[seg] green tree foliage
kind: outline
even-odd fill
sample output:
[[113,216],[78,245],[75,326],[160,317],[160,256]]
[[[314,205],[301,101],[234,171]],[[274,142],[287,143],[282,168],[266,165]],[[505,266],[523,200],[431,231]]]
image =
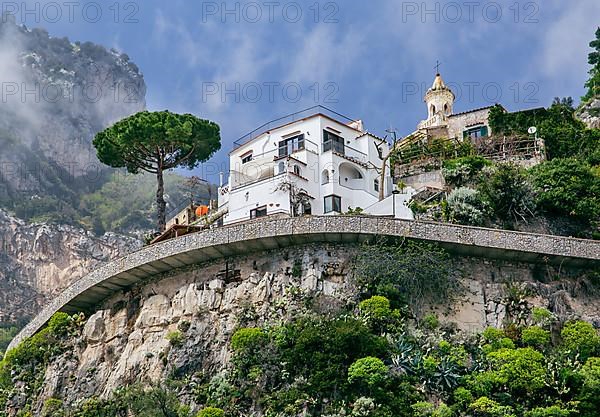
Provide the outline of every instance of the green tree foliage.
[[593,355],[600,354],[600,337],[597,330],[589,323],[582,321],[567,322],[561,332],[562,344],[563,349],[580,355],[580,357],[584,360]]
[[233,334],[231,342],[231,346],[234,351],[243,351],[253,349],[260,347],[262,343],[266,340],[266,336],[261,329],[255,328],[240,328]]
[[398,244],[392,244],[379,240],[363,246],[354,263],[354,272],[359,282],[366,292],[372,295],[382,295],[389,299],[393,308],[404,306],[411,309],[418,314],[426,301],[437,302],[444,302],[455,293],[459,286],[447,253],[442,249],[434,245],[406,241]]
[[521,342],[526,346],[532,347],[538,349],[543,349],[549,344],[550,340],[550,331],[545,330],[538,326],[532,326],[522,330],[521,335]]
[[454,186],[462,186],[473,182],[484,168],[493,165],[490,161],[480,156],[469,156],[443,161],[442,173],[446,182]]
[[590,76],[589,80],[586,82],[585,86],[588,90],[587,94],[582,99],[584,102],[600,94],[600,26],[595,33],[595,39],[588,44],[593,50],[588,56],[588,62],[592,67],[589,72]]
[[490,360],[492,372],[496,373],[499,382],[514,394],[531,394],[541,389],[545,386],[545,382],[546,368],[543,354],[531,348],[522,348],[518,349],[502,349],[488,353],[488,359]]
[[539,407],[525,413],[524,417],[568,417],[572,415],[577,415],[578,413],[570,409],[564,408],[558,405],[554,405],[549,407]]
[[[156,179],[149,174],[135,175],[130,175],[120,172],[111,175],[109,179],[101,188],[94,192],[81,197],[81,211],[84,216],[82,220],[86,227],[93,230],[99,235],[107,231],[127,231],[152,228],[156,207],[153,201],[156,191]],[[182,190],[185,178],[172,172],[164,175],[164,181],[166,193],[166,200],[170,209],[177,208],[187,203],[187,199]],[[203,197],[208,195],[208,188],[199,192]]]
[[481,397],[471,404],[470,409],[473,413],[474,417],[516,417],[513,408],[509,406],[504,406],[493,400],[485,396]]
[[483,198],[489,205],[496,217],[505,221],[515,221],[524,220],[533,215],[535,208],[534,194],[524,169],[512,164],[500,164],[483,179],[478,189],[481,193]]
[[533,184],[537,191],[537,203],[540,208],[556,215],[567,215],[577,217],[587,221],[600,219],[600,173],[592,169],[590,165],[578,158],[568,158],[564,159],[556,159],[540,164],[532,169],[531,174]]
[[575,111],[567,102],[555,103],[547,109],[543,108],[513,113],[508,113],[498,105],[490,111],[489,124],[496,135],[526,135],[528,128],[534,126],[538,128],[538,136],[544,139],[548,158],[552,159],[556,158],[579,157],[594,165],[600,163],[600,129],[587,129],[585,124],[575,117]]
[[214,407],[207,407],[202,410],[198,413],[197,417],[225,417],[225,413],[222,409]]
[[142,171],[156,175],[157,181],[156,201],[158,214],[158,228],[162,231],[165,227],[165,217],[166,203],[164,199],[164,185],[163,172],[178,167],[192,169],[210,158],[220,147],[220,130],[218,125],[210,121],[199,119],[190,114],[179,115],[167,111],[159,112],[144,111],[124,119],[96,135],[93,142],[97,150],[100,161],[114,168],[126,168],[129,173],[136,174]]
[[30,407],[44,379],[44,371],[52,359],[63,351],[64,347],[62,341],[74,324],[74,319],[65,313],[56,313],[50,320],[47,326],[32,337],[24,340],[15,348],[6,352],[0,364],[0,414],[1,416],[6,403],[16,389],[15,381],[24,382],[24,394],[28,397],[26,408]]
[[597,416],[597,413],[600,408],[600,358],[596,357],[593,357],[588,359],[578,374],[582,377],[582,388],[577,398],[580,402],[580,417],[590,417]]
[[350,367],[348,371],[348,381],[351,383],[356,383],[367,387],[371,389],[378,385],[382,384],[389,375],[389,371],[386,365],[379,358],[373,357],[366,357],[356,360]]
[[15,335],[18,333],[19,329],[14,326],[9,326],[11,327],[0,328],[0,361],[2,358],[2,356],[8,346]]

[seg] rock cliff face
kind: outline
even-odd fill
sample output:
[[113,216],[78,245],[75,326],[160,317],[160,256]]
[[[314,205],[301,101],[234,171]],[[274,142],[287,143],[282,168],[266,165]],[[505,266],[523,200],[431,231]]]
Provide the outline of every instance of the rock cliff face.
[[[352,260],[360,247],[339,245],[307,245],[259,253],[173,271],[151,279],[138,287],[110,298],[88,319],[79,337],[70,341],[72,347],[46,370],[43,392],[38,400],[38,411],[45,398],[56,397],[71,403],[93,396],[107,396],[115,389],[128,383],[163,380],[170,376],[187,376],[193,379],[195,374],[214,375],[226,367],[230,358],[229,339],[237,326],[256,326],[273,323],[311,311],[321,314],[338,311],[345,307],[353,308],[358,298],[358,288],[352,273]],[[534,305],[547,307],[562,319],[581,317],[597,323],[600,319],[600,305],[584,273],[573,271],[559,271],[550,267],[487,261],[473,258],[453,258],[455,270],[459,272],[463,285],[461,293],[449,305],[431,307],[446,325],[454,324],[465,331],[480,330],[490,325],[500,325],[508,315],[514,318]],[[170,332],[181,332],[182,344],[171,344],[167,338]],[[193,396],[182,393],[189,404]]]
[[101,263],[114,259],[137,248],[140,241],[111,233],[108,233],[99,238],[88,232],[79,228],[63,225],[29,224],[10,216],[4,211],[0,209],[0,242],[2,250],[0,252],[0,324],[16,323],[26,321],[41,308],[48,298],[61,291],[75,280],[83,276]]
[[[91,43],[70,42],[67,38],[52,38],[44,29],[30,29],[16,24],[10,16],[1,16],[0,21],[0,77],[2,81],[2,99],[0,105],[0,208],[29,210],[30,217],[50,213],[61,213],[64,221],[73,223],[73,210],[78,207],[77,196],[100,187],[105,180],[108,169],[100,164],[91,143],[95,134],[115,121],[145,108],[145,82],[139,70],[126,55]],[[136,245],[132,240],[111,234],[96,239],[86,231],[68,226],[29,225],[0,211],[0,324],[26,321],[48,298],[102,262],[118,257]]]
[[600,97],[596,97],[591,100],[586,104],[579,109],[577,113],[577,117],[582,121],[590,128],[600,128]]
[[3,84],[3,98],[0,106],[0,203],[9,204],[11,199],[52,195],[66,202],[80,191],[99,187],[103,179],[102,172],[107,169],[99,163],[91,143],[95,134],[117,120],[144,109],[146,88],[143,77],[136,65],[129,61],[128,56],[92,43],[72,43],[66,38],[53,38],[43,29],[30,29],[16,25],[9,15],[0,19],[0,74]]

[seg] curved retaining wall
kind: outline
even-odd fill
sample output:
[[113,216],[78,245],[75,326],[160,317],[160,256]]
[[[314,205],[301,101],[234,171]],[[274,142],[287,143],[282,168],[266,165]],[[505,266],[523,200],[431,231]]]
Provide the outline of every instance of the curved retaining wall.
[[357,243],[377,235],[437,242],[451,251],[462,255],[504,259],[527,262],[546,262],[563,264],[575,267],[590,267],[600,263],[600,241],[579,239],[446,224],[361,216],[311,216],[298,218],[266,218],[188,235],[147,247],[102,266],[74,283],[53,300],[12,340],[9,349],[14,347],[22,340],[33,335],[43,327],[54,313],[60,311],[70,312],[91,311],[103,300],[118,291],[126,290],[152,276],[177,268],[244,253],[273,249],[314,242]]

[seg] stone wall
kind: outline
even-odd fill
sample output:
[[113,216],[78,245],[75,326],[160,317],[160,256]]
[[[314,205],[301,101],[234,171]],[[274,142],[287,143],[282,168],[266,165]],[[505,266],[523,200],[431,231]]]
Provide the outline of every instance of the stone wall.
[[[72,341],[73,349],[56,360],[46,372],[44,390],[39,401],[40,408],[44,398],[67,398],[72,401],[97,395],[106,396],[113,390],[127,383],[164,380],[168,375],[188,375],[200,372],[213,375],[226,367],[230,358],[229,341],[236,327],[275,323],[310,312],[322,315],[355,308],[358,298],[356,281],[352,273],[352,259],[362,246],[335,244],[308,244],[229,258],[171,271],[107,299],[87,321],[79,339]],[[464,287],[446,305],[429,307],[445,325],[469,331],[480,330],[490,325],[500,325],[506,316],[507,286],[520,286],[530,304],[547,307],[563,318],[582,317],[600,325],[600,304],[591,292],[584,274],[559,268],[506,261],[493,261],[464,257],[453,257],[453,267]],[[167,339],[169,332],[181,331],[183,338],[182,346],[172,346]]]
[[[463,137],[463,131],[469,127],[481,123],[489,128],[489,115],[490,109],[488,108],[465,113],[461,113],[453,115],[448,118],[448,133],[450,138],[456,138],[462,141]],[[491,130],[488,134],[492,134]]]
[[306,216],[308,217],[274,219],[266,218],[188,235],[150,246],[103,266],[76,282],[55,298],[31,321],[11,343],[12,348],[21,340],[36,333],[56,311],[78,309],[84,304],[93,310],[97,302],[134,283],[141,282],[158,273],[172,270],[175,265],[180,266],[197,263],[201,260],[248,253],[266,248],[284,247],[299,243],[318,242],[353,242],[376,236],[387,236],[437,242],[457,253],[495,258],[504,258],[554,264],[578,264],[582,265],[597,264],[600,259],[600,241],[596,241],[546,235],[427,222],[360,216]]

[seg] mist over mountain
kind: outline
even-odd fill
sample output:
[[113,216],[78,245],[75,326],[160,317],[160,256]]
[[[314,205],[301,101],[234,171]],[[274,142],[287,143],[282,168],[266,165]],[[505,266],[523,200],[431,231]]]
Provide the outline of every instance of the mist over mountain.
[[0,20],[0,205],[17,212],[27,218],[45,212],[63,212],[69,217],[69,210],[78,210],[78,198],[82,193],[95,191],[105,183],[111,170],[99,163],[92,142],[94,135],[117,120],[145,109],[146,86],[139,68],[129,60],[128,56],[89,42],[72,42],[65,38],[53,38],[43,29],[31,29],[17,25],[9,16]]

